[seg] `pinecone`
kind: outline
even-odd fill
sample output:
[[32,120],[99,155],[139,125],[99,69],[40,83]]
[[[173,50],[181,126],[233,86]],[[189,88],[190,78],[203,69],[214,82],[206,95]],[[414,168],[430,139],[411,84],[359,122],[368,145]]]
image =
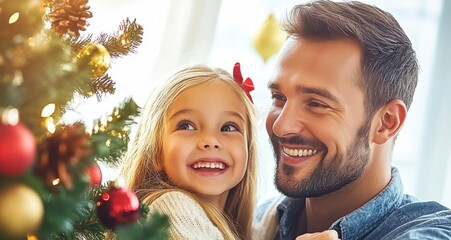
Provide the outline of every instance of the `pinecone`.
[[64,127],[60,129],[51,136],[47,138],[39,152],[38,164],[36,166],[37,173],[44,181],[51,190],[56,186],[61,184],[65,188],[70,190],[73,186],[73,173],[71,169],[82,161],[89,157],[92,151],[89,140],[90,138],[89,134],[85,132],[85,127],[80,123],[75,123]]
[[87,19],[93,16],[89,9],[91,7],[87,6],[88,0],[62,0],[60,1],[56,1],[55,6],[51,7],[51,11],[48,15],[51,22],[51,28],[61,36],[65,34],[76,37],[79,37],[80,35],[79,31],[83,31],[86,30],[86,26],[89,26]]

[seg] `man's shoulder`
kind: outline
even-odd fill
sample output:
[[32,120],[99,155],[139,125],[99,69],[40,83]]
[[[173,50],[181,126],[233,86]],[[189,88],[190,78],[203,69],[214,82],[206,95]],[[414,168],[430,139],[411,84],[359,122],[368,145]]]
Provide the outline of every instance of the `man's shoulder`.
[[401,206],[391,213],[378,227],[379,230],[386,231],[386,233],[383,239],[451,239],[451,210],[448,208],[434,201],[428,201],[426,202],[411,202]]
[[412,201],[414,202],[409,202],[399,207],[396,211],[401,212],[405,214],[412,215],[412,210],[414,210],[414,216],[418,216],[427,215],[434,213],[445,211],[449,211],[451,210],[447,207],[435,201]]
[[256,210],[254,214],[254,219],[252,229],[253,229],[252,238],[254,240],[261,240],[274,239],[274,237],[278,228],[277,217],[277,207],[280,203],[285,197],[281,195],[278,195],[261,201],[258,205]]
[[256,221],[261,221],[265,218],[274,216],[275,217],[277,207],[284,198],[285,200],[285,196],[281,195],[275,195],[277,196],[272,196],[268,198],[262,200],[258,203],[256,211],[254,217]]
[[388,217],[387,222],[392,218],[401,223],[417,222],[421,222],[426,221],[430,223],[435,222],[433,223],[442,221],[451,222],[451,210],[447,207],[437,202],[433,201],[418,201],[414,202],[410,202],[403,205],[398,208]]

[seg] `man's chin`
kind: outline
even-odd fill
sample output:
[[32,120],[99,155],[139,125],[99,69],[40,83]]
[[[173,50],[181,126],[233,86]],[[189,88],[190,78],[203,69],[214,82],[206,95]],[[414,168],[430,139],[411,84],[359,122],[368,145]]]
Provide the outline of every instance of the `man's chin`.
[[320,197],[326,195],[330,193],[330,191],[320,191],[309,189],[303,188],[299,186],[293,186],[293,184],[284,184],[276,182],[276,187],[279,192],[288,197],[295,198],[301,198]]
[[302,176],[296,176],[296,170],[290,166],[283,165],[285,166],[278,166],[278,167],[274,182],[277,190],[286,196],[293,198],[297,198],[320,197],[326,195],[342,187],[343,186],[337,186],[333,184],[328,184],[316,182],[312,177],[310,173],[306,175]]
[[288,176],[282,173],[278,172],[276,175],[275,181],[276,189],[280,192],[286,196],[294,198],[298,198],[305,197],[305,193],[300,189],[299,184],[300,180],[298,179],[294,179],[294,177],[292,176]]

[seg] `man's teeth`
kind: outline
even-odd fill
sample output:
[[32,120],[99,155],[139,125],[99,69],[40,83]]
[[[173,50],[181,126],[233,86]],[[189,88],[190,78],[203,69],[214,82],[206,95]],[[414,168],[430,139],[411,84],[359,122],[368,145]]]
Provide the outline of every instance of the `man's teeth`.
[[220,169],[222,170],[225,169],[225,164],[220,162],[200,162],[193,164],[193,168],[196,169],[203,168]]
[[317,153],[317,150],[308,149],[301,150],[303,149],[292,149],[285,147],[283,147],[283,152],[288,155],[293,156],[298,156],[302,157],[309,156],[313,155]]

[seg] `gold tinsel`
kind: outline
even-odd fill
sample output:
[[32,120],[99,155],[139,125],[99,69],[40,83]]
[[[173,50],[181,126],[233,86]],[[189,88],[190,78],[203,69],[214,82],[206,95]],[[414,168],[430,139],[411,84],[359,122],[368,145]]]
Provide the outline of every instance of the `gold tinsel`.
[[51,28],[56,32],[61,35],[67,34],[71,36],[78,37],[80,36],[80,31],[84,31],[89,24],[86,20],[94,15],[89,11],[90,7],[87,6],[88,0],[62,0],[60,1],[55,1],[55,5],[51,6],[51,11],[48,15],[51,22]]

